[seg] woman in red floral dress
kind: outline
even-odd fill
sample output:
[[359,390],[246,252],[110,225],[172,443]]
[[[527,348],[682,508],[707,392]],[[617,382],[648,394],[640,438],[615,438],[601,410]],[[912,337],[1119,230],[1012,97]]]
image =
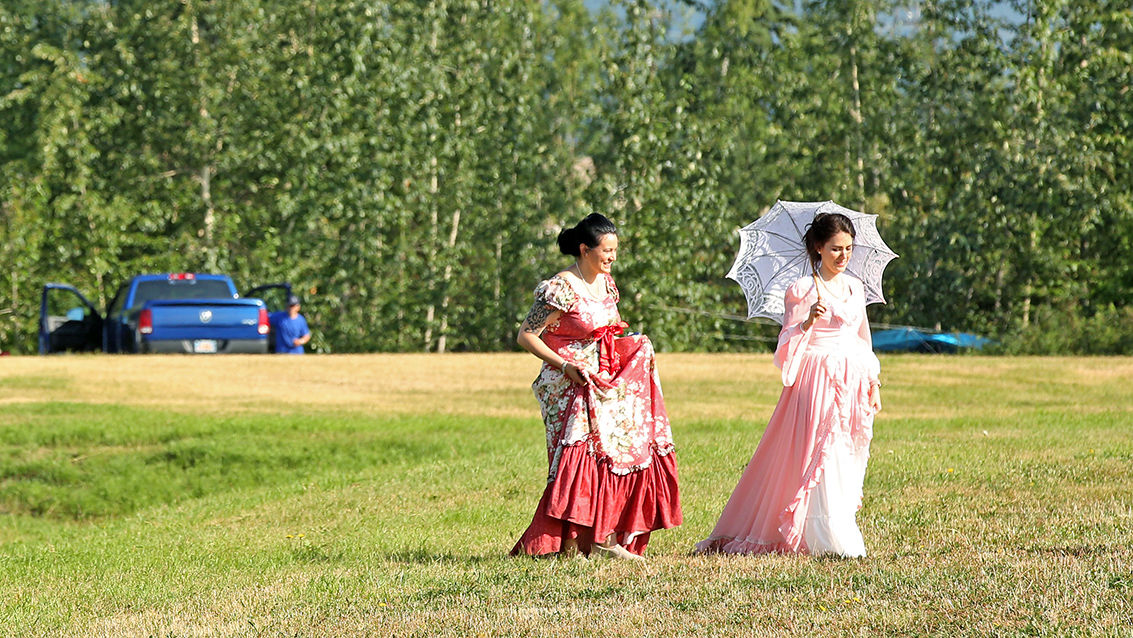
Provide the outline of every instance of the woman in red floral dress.
[[618,242],[616,226],[596,212],[558,235],[559,250],[576,258],[574,265],[537,285],[533,307],[519,330],[517,343],[545,362],[532,388],[541,406],[546,429],[549,469],[548,482],[531,524],[512,550],[512,554],[600,554],[640,561],[652,530],[671,528],[682,523],[671,429],[665,409],[651,342],[643,335],[619,336],[626,326],[616,309],[619,294],[609,270],[616,259]]

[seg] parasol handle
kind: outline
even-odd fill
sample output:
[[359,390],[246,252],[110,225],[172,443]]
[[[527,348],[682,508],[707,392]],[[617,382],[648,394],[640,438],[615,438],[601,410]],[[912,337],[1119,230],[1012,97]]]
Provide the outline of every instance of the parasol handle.
[[816,270],[814,266],[813,262],[811,262],[812,272],[812,277],[814,281],[815,286],[815,290],[818,298],[818,302],[822,301],[821,291],[821,287],[819,283]]

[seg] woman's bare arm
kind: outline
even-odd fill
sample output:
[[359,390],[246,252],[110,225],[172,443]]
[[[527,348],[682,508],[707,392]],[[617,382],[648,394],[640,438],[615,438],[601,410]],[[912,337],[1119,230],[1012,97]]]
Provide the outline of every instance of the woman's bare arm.
[[526,350],[555,368],[561,369],[570,380],[576,383],[584,383],[585,380],[578,368],[572,364],[569,364],[543,341],[540,336],[547,326],[554,323],[562,316],[563,312],[552,307],[541,300],[537,299],[520,327],[516,340],[519,345]]

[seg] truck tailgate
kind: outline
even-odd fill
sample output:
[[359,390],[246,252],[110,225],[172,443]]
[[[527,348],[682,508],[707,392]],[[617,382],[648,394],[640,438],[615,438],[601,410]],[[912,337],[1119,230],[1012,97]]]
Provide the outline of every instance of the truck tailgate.
[[220,340],[233,339],[252,339],[263,338],[258,329],[261,301],[249,299],[201,299],[197,300],[152,300],[146,306],[151,312],[153,330],[149,336],[149,340],[214,339]]

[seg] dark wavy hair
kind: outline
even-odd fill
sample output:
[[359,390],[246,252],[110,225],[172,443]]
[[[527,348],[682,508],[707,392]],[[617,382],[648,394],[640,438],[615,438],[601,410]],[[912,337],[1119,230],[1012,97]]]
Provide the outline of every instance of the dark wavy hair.
[[855,239],[856,233],[851,220],[846,216],[840,213],[819,213],[808,226],[804,236],[805,247],[813,267],[817,268],[821,261],[819,249],[835,235],[843,231]]
[[598,213],[591,213],[573,227],[564,229],[558,234],[557,242],[560,250],[563,254],[580,257],[580,243],[592,248],[597,246],[603,236],[609,234],[617,234],[617,228],[609,219]]

